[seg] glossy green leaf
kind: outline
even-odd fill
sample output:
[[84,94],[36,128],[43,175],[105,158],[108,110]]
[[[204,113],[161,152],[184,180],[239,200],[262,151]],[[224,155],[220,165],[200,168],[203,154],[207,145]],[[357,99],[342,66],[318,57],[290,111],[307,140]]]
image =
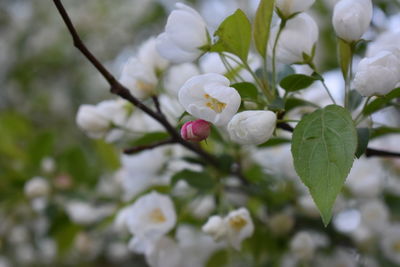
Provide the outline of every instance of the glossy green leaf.
[[292,152],[296,171],[305,185],[309,188],[311,194],[320,212],[325,225],[329,224],[332,214],[332,208],[336,198],[339,193],[352,166],[357,146],[357,133],[353,121],[349,112],[342,107],[335,105],[331,105],[320,109],[304,117],[296,127],[293,134],[292,145]]
[[248,100],[257,101],[258,95],[258,91],[255,85],[251,83],[247,82],[240,82],[242,83],[238,83],[231,85],[231,87],[235,88],[238,92],[243,100]]
[[266,57],[266,50],[269,39],[272,17],[274,9],[274,0],[261,0],[257,10],[255,19],[254,23],[253,34],[255,42],[255,46],[260,55],[264,58]]
[[291,140],[287,138],[277,137],[275,137],[268,140],[268,141],[258,146],[258,147],[262,148],[267,147],[272,147],[290,143]]
[[393,99],[398,98],[400,97],[400,88],[396,88],[388,94],[382,97],[379,97],[367,105],[363,111],[363,114],[366,116],[370,115],[388,106],[390,106],[390,103]]
[[197,172],[189,170],[184,170],[177,173],[172,177],[171,181],[171,185],[173,186],[182,180],[185,181],[191,186],[199,190],[204,191],[210,190],[214,187],[214,182],[212,178],[208,173],[204,172]]
[[400,128],[388,127],[377,127],[379,128],[374,128],[369,131],[371,131],[370,138],[371,139],[377,138],[385,135],[392,134],[400,134]]
[[285,103],[285,110],[288,111],[289,111],[295,108],[300,107],[308,106],[310,107],[319,108],[319,106],[313,103],[302,99],[296,98],[288,98]]
[[356,155],[357,158],[360,158],[365,152],[367,148],[369,142],[370,136],[370,130],[367,128],[357,128],[358,144],[357,150],[355,155]]
[[284,89],[289,92],[294,92],[303,89],[307,88],[313,83],[317,80],[313,77],[301,74],[293,74],[282,79],[281,83],[280,81],[280,86]]
[[233,54],[239,57],[242,61],[247,62],[247,57],[249,52],[251,40],[251,26],[250,22],[245,14],[242,10],[238,9],[235,13],[225,19],[221,24],[215,33],[215,36],[219,37],[218,42],[211,47],[211,51],[218,52],[228,52]]

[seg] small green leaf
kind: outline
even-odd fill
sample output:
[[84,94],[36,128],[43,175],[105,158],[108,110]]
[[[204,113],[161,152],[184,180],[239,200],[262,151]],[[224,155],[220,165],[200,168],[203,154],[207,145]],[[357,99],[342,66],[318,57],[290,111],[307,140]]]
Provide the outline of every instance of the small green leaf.
[[301,74],[294,74],[284,78],[280,83],[280,86],[284,89],[289,92],[294,92],[303,89],[307,88],[313,83],[317,80],[313,77]]
[[255,42],[255,46],[260,55],[264,58],[266,58],[266,50],[269,39],[272,17],[274,9],[274,0],[261,0],[257,10],[255,19],[254,24],[253,34]]
[[388,94],[382,97],[379,97],[367,105],[363,111],[364,116],[368,116],[388,106],[390,106],[390,103],[393,99],[398,98],[400,97],[400,88],[396,88]]
[[338,51],[340,66],[342,71],[343,77],[347,77],[348,72],[351,59],[352,59],[352,49],[351,44],[348,43],[341,39],[338,39]]
[[255,85],[251,83],[247,82],[240,82],[242,83],[237,83],[230,86],[234,88],[239,92],[239,93],[243,101],[244,100],[248,100],[257,101],[258,95],[258,91]]
[[219,41],[211,47],[211,51],[216,52],[228,52],[238,56],[243,62],[247,62],[247,59],[250,47],[251,39],[251,26],[250,22],[245,14],[242,10],[238,9],[235,13],[228,17],[223,21],[214,35],[219,37]]
[[313,103],[302,99],[296,98],[288,98],[285,103],[285,110],[288,111],[292,110],[293,109],[298,107],[307,106],[316,108],[320,108],[319,106]]
[[177,173],[172,177],[171,181],[171,185],[173,186],[177,184],[180,180],[186,181],[189,185],[199,190],[204,191],[210,190],[214,187],[214,182],[211,176],[206,172],[197,172],[189,170],[184,170]]
[[349,96],[349,105],[351,110],[356,110],[359,106],[361,103],[363,99],[362,95],[358,93],[359,92],[355,90],[351,90]]
[[286,144],[290,143],[291,140],[286,138],[279,137],[275,137],[268,140],[268,141],[258,146],[258,147],[262,148],[269,147],[280,146],[278,145]]
[[365,152],[367,148],[369,142],[370,136],[370,132],[368,128],[357,128],[358,144],[357,150],[355,155],[356,155],[357,158],[360,158]]
[[292,152],[296,171],[305,185],[309,188],[311,194],[320,212],[325,225],[329,224],[332,214],[332,208],[336,198],[339,193],[352,166],[357,146],[357,134],[353,121],[349,112],[342,107],[335,105],[331,105],[305,116],[296,127],[293,134],[292,145]]
[[370,139],[378,138],[379,137],[390,134],[400,134],[400,128],[386,127],[378,127],[380,128],[375,128],[371,129]]
[[280,97],[276,97],[268,106],[268,108],[269,110],[279,112],[284,110],[285,104],[282,98]]

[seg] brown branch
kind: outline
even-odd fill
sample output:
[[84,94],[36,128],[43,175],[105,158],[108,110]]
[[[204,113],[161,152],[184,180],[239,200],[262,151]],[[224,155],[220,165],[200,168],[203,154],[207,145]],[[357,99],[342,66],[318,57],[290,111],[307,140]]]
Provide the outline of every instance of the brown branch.
[[[365,152],[365,156],[368,157],[400,157],[400,153],[381,150],[371,148],[367,148]],[[294,130],[294,128],[288,124],[286,123],[279,123],[278,122],[277,127],[281,129],[289,132],[293,132]]]
[[130,93],[130,91],[121,84],[118,81],[90,51],[85,45],[79,36],[69,16],[60,0],[53,0],[54,3],[68,29],[73,40],[74,45],[92,64],[102,75],[107,81],[111,87],[111,93],[115,94],[128,101],[156,120],[162,125],[175,141],[203,158],[212,165],[218,168],[219,164],[218,160],[212,155],[195,145],[184,140],[176,130],[163,115],[153,111]]
[[153,101],[155,105],[156,109],[158,113],[159,114],[164,116],[161,109],[160,103],[158,98],[159,97],[155,95],[153,96],[152,97]]
[[162,146],[170,144],[175,144],[176,142],[177,141],[171,138],[169,139],[168,139],[161,141],[148,145],[137,146],[132,148],[126,149],[124,151],[125,154],[131,155],[139,152],[156,148]]

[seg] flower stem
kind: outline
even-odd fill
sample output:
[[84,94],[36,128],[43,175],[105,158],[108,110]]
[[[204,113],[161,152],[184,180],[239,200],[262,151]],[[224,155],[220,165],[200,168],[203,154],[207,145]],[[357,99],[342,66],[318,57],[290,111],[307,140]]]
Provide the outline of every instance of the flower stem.
[[277,84],[276,86],[277,81],[276,62],[276,51],[279,39],[281,34],[283,30],[286,25],[286,20],[282,19],[281,23],[278,30],[277,35],[274,42],[272,54],[272,85],[273,91],[277,93],[278,95],[277,88]]

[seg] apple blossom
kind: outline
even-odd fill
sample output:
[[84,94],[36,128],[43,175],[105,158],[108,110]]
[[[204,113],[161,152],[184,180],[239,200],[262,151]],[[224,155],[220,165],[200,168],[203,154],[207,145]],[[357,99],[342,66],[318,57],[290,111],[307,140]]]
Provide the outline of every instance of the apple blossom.
[[254,230],[254,225],[247,209],[245,208],[240,208],[240,209],[232,211],[225,217],[215,216],[210,217],[206,224],[202,228],[203,232],[212,236],[216,242],[217,241],[226,240],[231,246],[237,250],[240,250],[242,241],[252,235]]
[[277,0],[276,3],[276,7],[282,15],[286,18],[287,18],[294,14],[305,11],[311,7],[315,1],[316,0]]
[[354,87],[361,95],[366,96],[380,96],[388,94],[391,91],[396,88],[400,81],[400,57],[397,55],[388,51],[382,51],[375,56],[370,58],[365,58],[360,61],[354,80]]
[[162,237],[158,240],[157,240],[153,246],[150,246],[146,249],[145,254],[146,260],[150,267],[182,267],[181,263],[182,253],[179,247],[176,242],[172,239],[168,237]]
[[207,139],[210,134],[210,123],[206,121],[202,120],[194,120],[196,121],[191,121],[187,122],[182,126],[181,131],[181,135],[184,140],[195,142],[199,142],[204,140]]
[[205,225],[203,225],[202,230],[205,233],[211,236],[215,241],[219,241],[223,239],[226,236],[227,230],[226,226],[222,217],[215,215],[209,218]]
[[227,78],[219,74],[210,73],[191,77],[182,87],[179,92],[179,100],[187,112],[196,117],[210,122],[218,126],[226,125],[238,110],[242,99],[236,89],[229,87],[230,82]]
[[258,110],[251,110],[245,111],[236,114],[228,124],[227,128],[231,139],[233,141],[240,144],[252,144],[256,145],[261,144],[267,141],[272,135],[275,128],[277,119],[275,113],[270,111]]
[[50,187],[48,182],[46,178],[40,177],[34,177],[25,183],[24,192],[27,197],[31,198],[47,196],[50,192]]
[[337,36],[342,39],[348,42],[358,41],[368,28],[372,18],[372,10],[373,6],[371,0],[341,0],[335,5],[332,20],[335,31]]
[[206,23],[199,13],[190,7],[182,3],[176,3],[176,10],[172,11],[168,18],[164,33],[160,34],[157,38],[157,49],[162,56],[174,63],[181,63],[193,61],[202,54],[200,48],[208,44],[209,40]]
[[381,250],[385,256],[386,257],[396,264],[400,264],[400,248],[399,250],[400,244],[400,225],[396,224],[395,224],[386,228],[383,234],[383,236],[380,243],[381,249]]
[[101,113],[94,105],[90,105],[84,104],[79,107],[77,114],[76,121],[79,127],[87,133],[90,137],[95,138],[100,138],[105,135],[107,131],[111,128],[111,122],[105,117]]
[[200,74],[200,72],[198,68],[195,64],[189,63],[182,63],[184,64],[175,65],[169,68],[169,69],[164,79],[164,86],[167,92],[173,96],[177,96],[179,91],[179,90],[186,81],[192,77]]
[[156,240],[171,230],[175,225],[177,219],[174,206],[169,196],[163,195],[154,191],[141,197],[132,205],[127,222],[128,227],[131,233],[141,240]]
[[[312,56],[314,47],[318,39],[319,34],[317,25],[313,18],[303,12],[287,22],[281,33],[277,44],[276,55],[278,61],[287,64],[299,63],[304,61],[304,55]],[[271,31],[271,36],[268,50],[270,55],[272,54],[273,47],[279,31],[279,25],[276,25]]]
[[314,241],[309,233],[304,231],[300,231],[294,236],[290,242],[290,249],[295,256],[299,259],[304,260],[311,260],[315,252],[316,246]]

